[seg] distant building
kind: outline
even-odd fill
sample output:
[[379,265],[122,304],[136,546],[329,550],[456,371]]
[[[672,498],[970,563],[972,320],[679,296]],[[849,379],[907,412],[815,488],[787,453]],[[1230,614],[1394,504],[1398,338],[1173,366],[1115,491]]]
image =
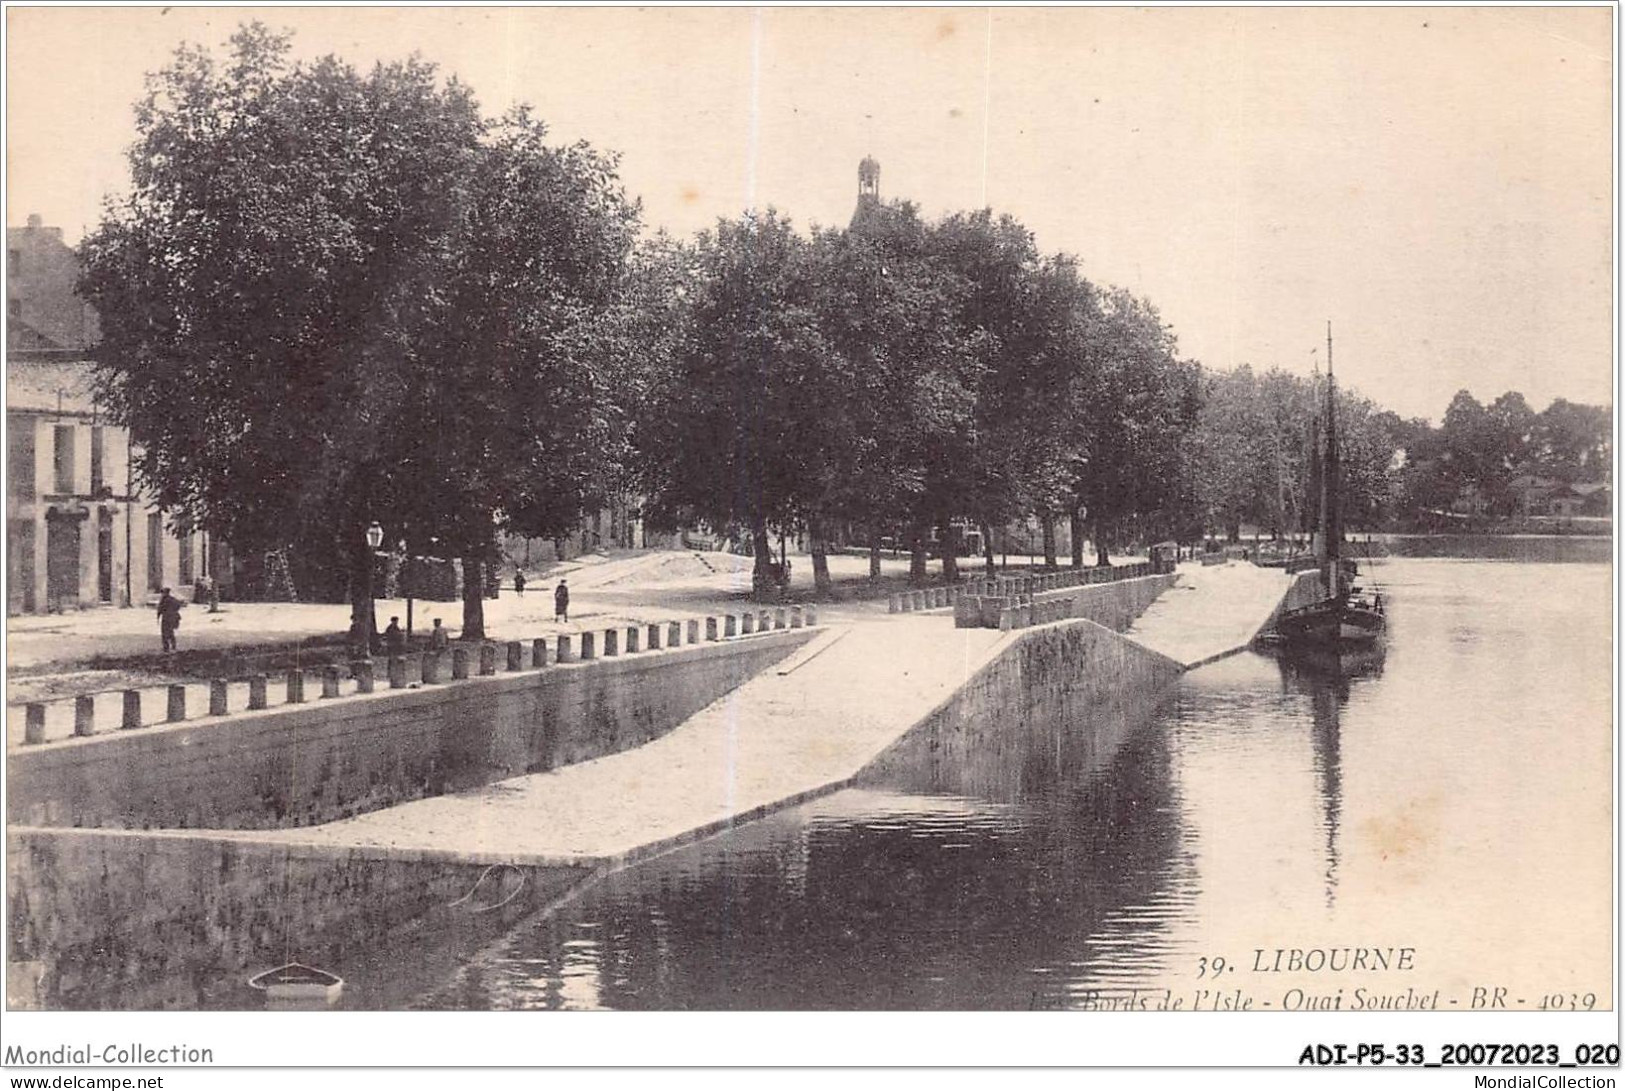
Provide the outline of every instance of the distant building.
[[145,603],[168,585],[184,596],[213,561],[205,534],[170,532],[165,513],[148,505],[134,490],[130,472],[131,449],[127,430],[107,423],[93,396],[91,355],[100,333],[95,313],[75,292],[78,257],[63,241],[61,231],[30,215],[26,228],[7,228],[7,344],[6,359],[8,614],[49,612],[98,605]]

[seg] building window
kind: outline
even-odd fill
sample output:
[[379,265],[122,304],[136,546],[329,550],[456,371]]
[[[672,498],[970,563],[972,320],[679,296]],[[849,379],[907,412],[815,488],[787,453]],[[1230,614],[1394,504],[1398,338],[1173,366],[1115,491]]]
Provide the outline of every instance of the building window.
[[75,490],[74,429],[73,425],[57,425],[54,429],[55,489],[58,494],[72,495]]
[[182,516],[178,522],[177,533],[179,546],[177,583],[183,587],[194,583],[194,560],[193,543],[194,531],[190,517]]
[[148,515],[147,526],[147,551],[148,587],[150,591],[157,592],[163,588],[163,543],[164,533],[162,512],[153,512]]
[[26,417],[11,417],[8,428],[9,446],[9,493],[12,498],[21,501],[33,501],[36,497],[36,476],[34,419]]
[[93,426],[91,432],[91,481],[90,486],[92,495],[100,495],[104,485],[104,429],[100,426]]

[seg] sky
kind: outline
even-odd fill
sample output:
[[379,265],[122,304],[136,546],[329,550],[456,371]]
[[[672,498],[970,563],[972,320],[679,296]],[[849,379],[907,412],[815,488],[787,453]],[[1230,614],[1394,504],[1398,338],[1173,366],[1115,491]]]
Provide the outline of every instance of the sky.
[[643,200],[646,225],[685,235],[749,207],[775,206],[802,225],[847,223],[855,202],[859,159],[878,158],[882,196],[913,199],[928,216],[987,206],[1025,222],[1042,250],[1076,253],[1087,276],[1149,297],[1178,335],[1182,353],[1211,366],[1310,370],[1333,322],[1339,380],[1404,415],[1437,419],[1462,387],[1484,400],[1519,389],[1538,410],[1554,398],[1612,404],[1612,11],[1608,8],[713,9],[89,8],[8,9],[6,223],[17,226],[35,211],[73,242],[97,222],[104,196],[128,188],[125,159],[142,82],[184,39],[221,49],[234,26],[253,17],[294,32],[298,57],[335,53],[361,67],[417,52],[471,86],[488,114],[528,101],[558,137],[620,152],[624,185]]

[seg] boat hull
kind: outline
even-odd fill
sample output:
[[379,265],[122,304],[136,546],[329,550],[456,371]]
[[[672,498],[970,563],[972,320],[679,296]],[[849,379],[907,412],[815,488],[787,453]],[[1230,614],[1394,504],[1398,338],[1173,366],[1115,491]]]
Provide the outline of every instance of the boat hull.
[[1386,619],[1382,613],[1374,609],[1337,600],[1326,600],[1288,613],[1278,620],[1277,629],[1284,642],[1321,647],[1355,647],[1368,646],[1382,640],[1386,631]]

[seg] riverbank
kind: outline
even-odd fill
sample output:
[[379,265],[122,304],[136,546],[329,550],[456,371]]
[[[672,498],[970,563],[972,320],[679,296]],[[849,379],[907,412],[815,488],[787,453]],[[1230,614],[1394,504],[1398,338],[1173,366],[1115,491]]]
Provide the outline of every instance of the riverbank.
[[[1092,622],[1076,619],[1021,630],[955,629],[949,610],[904,615],[849,614],[787,658],[653,740],[615,754],[302,828],[127,831],[14,827],[9,831],[14,883],[13,923],[25,960],[56,964],[64,948],[91,956],[111,928],[124,935],[202,936],[209,952],[224,949],[197,915],[241,923],[227,949],[243,969],[274,957],[265,937],[298,929],[313,952],[343,959],[371,918],[397,920],[396,911],[348,901],[355,890],[386,902],[413,885],[401,878],[408,866],[444,866],[466,881],[471,867],[502,864],[527,876],[504,913],[537,909],[626,864],[846,787],[895,764],[992,745],[1004,719],[1058,717],[1087,733],[1120,721],[1105,710],[1154,702],[1186,664]],[[1233,583],[1227,625],[1215,626],[1211,598],[1191,597],[1160,624],[1207,617],[1208,648],[1223,638],[1245,647],[1278,598],[1283,576],[1237,564],[1204,571],[1200,577],[1212,596]],[[244,878],[215,894],[173,895],[146,887],[144,859],[151,855],[156,875],[225,869]],[[45,979],[39,1003],[60,1007],[68,997],[114,997],[105,979],[94,990],[65,990]],[[307,881],[294,885],[272,865],[279,858],[301,860]],[[334,753],[323,766],[344,769],[347,759]],[[1135,581],[1123,581],[1123,595],[1138,598]],[[108,887],[101,875],[124,876]]]

